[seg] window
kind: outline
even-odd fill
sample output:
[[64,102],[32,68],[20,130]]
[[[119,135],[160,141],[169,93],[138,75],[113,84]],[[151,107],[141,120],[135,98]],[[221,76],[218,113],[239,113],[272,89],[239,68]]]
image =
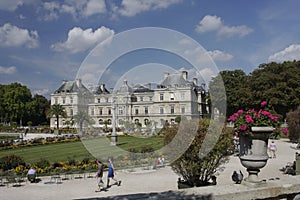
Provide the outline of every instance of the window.
[[99,119],[98,123],[100,124],[98,125],[103,125],[103,120],[101,119]]
[[73,104],[73,97],[70,97],[70,104]]
[[164,112],[164,108],[162,107],[160,107],[160,114],[163,114]]
[[185,112],[185,107],[181,107],[181,113],[184,114]]
[[164,99],[164,94],[160,94],[160,100],[163,101]]
[[105,99],[106,103],[110,102],[109,101],[109,98],[107,96]]
[[139,119],[135,119],[134,123],[137,124],[139,123]]
[[150,95],[149,97],[149,101],[152,101],[152,97]]
[[119,115],[123,115],[123,108],[121,107],[119,107]]
[[144,125],[148,125],[149,120],[148,119],[144,119]]
[[111,115],[111,108],[108,108],[108,115]]
[[90,110],[91,115],[94,115],[94,108],[91,108],[91,112]]
[[174,125],[175,123],[175,119],[171,119],[171,125]]
[[174,93],[170,93],[170,100],[174,100]]
[[111,119],[108,119],[107,122],[108,125],[111,125]]
[[62,99],[62,104],[65,104],[66,102],[66,98],[64,96]]
[[179,95],[181,96],[181,100],[184,100],[185,98],[185,93],[183,92]]
[[139,113],[139,109],[137,108],[135,108],[135,114],[138,115]]
[[174,114],[174,106],[171,106],[171,111],[170,109],[171,114]]
[[143,101],[143,96],[141,96],[140,99],[140,101]]
[[70,112],[70,116],[73,116],[73,109],[71,107]]
[[56,105],[57,103],[58,105],[58,98],[56,96],[54,100]]
[[148,107],[145,107],[145,114],[148,114]]
[[103,113],[103,108],[100,107],[99,110],[99,115],[102,115]]
[[97,100],[98,103],[101,103],[101,99],[99,97]]

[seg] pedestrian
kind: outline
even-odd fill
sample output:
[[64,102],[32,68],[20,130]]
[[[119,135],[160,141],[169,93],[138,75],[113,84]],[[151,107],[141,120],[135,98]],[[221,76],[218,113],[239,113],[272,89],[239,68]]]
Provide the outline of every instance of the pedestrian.
[[[100,192],[101,190],[102,189],[104,185],[103,178],[103,167],[102,162],[97,159],[96,158],[96,162],[95,160],[98,169],[97,173],[95,177],[97,178],[98,188]],[[98,192],[97,190],[94,192]],[[99,177],[99,182],[98,180]]]
[[277,147],[274,141],[272,141],[269,146],[269,149],[271,154],[271,158],[276,158],[276,155]]
[[108,168],[107,183],[107,188],[108,188],[111,186],[109,185],[110,179],[113,179],[117,184],[119,187],[121,184],[121,180],[118,181],[115,177],[116,174],[115,171],[112,160],[109,158],[108,161]]

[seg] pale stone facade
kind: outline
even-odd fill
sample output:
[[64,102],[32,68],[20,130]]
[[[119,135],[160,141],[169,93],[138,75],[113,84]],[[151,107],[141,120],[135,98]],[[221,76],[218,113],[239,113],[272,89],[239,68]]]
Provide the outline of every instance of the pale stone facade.
[[[129,86],[127,80],[124,81],[122,86],[113,92],[106,89],[103,83],[93,91],[88,89],[81,83],[80,79],[73,81],[63,81],[62,85],[51,95],[51,105],[56,104],[62,104],[67,112],[68,118],[59,120],[62,126],[70,126],[71,122],[80,109],[86,110],[94,122],[93,127],[102,127],[106,124],[111,125],[113,112],[115,113],[116,125],[118,127],[122,126],[125,122],[138,123],[144,127],[150,123],[155,124],[156,127],[162,127],[166,122],[171,123],[175,123],[175,117],[198,118],[207,114],[207,109],[205,85],[199,86],[196,78],[189,82],[187,71],[173,74],[165,73],[163,81],[153,89],[149,83],[145,86],[139,85],[132,87]],[[51,127],[55,127],[55,118],[51,118]],[[75,121],[73,126],[77,126]]]

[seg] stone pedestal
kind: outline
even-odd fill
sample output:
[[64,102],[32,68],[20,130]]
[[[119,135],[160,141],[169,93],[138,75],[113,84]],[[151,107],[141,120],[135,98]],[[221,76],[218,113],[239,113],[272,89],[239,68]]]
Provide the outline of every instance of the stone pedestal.
[[268,140],[270,135],[273,131],[273,127],[252,127],[251,132],[252,130],[251,134],[245,135],[240,136],[240,153],[239,157],[242,165],[246,168],[247,168],[248,176],[245,180],[246,181],[253,183],[260,183],[263,181],[259,179],[258,174],[259,173],[261,168],[262,168],[267,164],[268,156],[267,152],[268,144]]

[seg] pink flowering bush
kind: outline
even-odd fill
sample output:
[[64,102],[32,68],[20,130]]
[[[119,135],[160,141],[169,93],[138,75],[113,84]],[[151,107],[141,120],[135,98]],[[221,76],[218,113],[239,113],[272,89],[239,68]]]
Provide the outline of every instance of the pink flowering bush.
[[280,126],[280,123],[278,119],[278,116],[272,114],[267,107],[267,103],[268,102],[265,101],[261,102],[261,107],[259,110],[251,109],[246,111],[242,110],[239,110],[227,119],[230,121],[234,123],[234,131],[239,134],[249,134],[251,130],[251,127],[258,126],[270,126],[276,128]]

